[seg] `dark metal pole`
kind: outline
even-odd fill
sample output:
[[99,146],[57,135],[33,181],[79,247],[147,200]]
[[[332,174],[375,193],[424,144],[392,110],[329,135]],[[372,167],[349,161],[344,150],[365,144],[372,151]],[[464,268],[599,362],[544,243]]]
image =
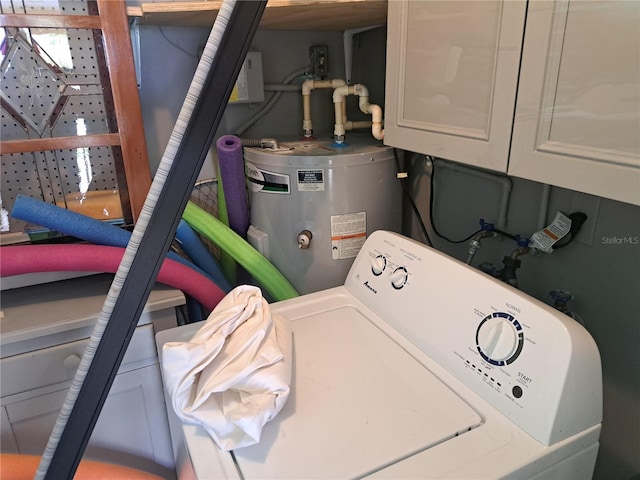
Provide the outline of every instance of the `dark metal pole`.
[[254,36],[267,1],[239,0],[234,7],[204,85],[203,91],[197,102],[165,184],[159,196],[155,211],[149,222],[113,310],[109,321],[45,476],[45,480],[56,480],[73,478],[146,302],[156,279],[165,255],[169,248],[196,179],[213,140],[240,69]]

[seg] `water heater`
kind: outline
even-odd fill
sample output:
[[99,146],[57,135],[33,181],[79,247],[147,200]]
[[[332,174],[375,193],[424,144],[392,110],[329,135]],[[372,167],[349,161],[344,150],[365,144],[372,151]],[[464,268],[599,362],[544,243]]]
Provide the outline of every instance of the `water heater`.
[[245,147],[244,155],[250,202],[251,226],[248,233],[249,241],[274,264],[301,294],[322,290],[343,284],[352,263],[368,235],[381,229],[399,232],[401,227],[401,209],[402,195],[392,148],[386,146],[370,137],[359,139],[357,135],[350,135],[347,144],[337,145],[331,140],[304,140],[282,143],[275,149]]

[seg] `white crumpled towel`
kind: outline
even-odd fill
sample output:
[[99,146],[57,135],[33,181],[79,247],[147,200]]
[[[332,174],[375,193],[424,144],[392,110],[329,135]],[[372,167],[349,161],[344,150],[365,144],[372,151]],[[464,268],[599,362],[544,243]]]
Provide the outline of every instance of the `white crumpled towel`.
[[292,356],[292,335],[289,323],[285,318],[271,314],[269,305],[257,287],[244,285],[236,288],[225,296],[189,342],[169,342],[164,344],[162,364],[165,383],[176,413],[183,421],[198,424],[205,428],[221,449],[230,450],[258,443],[263,426],[275,417],[284,405],[290,392]]

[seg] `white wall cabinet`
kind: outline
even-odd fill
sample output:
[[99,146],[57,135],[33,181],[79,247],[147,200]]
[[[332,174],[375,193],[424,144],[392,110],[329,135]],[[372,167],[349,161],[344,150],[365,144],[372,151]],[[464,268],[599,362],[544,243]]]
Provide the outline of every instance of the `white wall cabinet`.
[[385,134],[386,144],[516,176],[635,204],[640,203],[640,3],[624,1],[593,1],[567,0],[530,2],[489,0],[462,2],[404,0],[389,2]]
[[[1,448],[3,452],[42,455],[88,341],[88,336],[102,307],[112,276],[96,275],[18,289],[3,292],[2,345],[0,364],[2,391],[0,406]],[[164,287],[153,290],[126,352],[85,452],[85,458],[119,464],[153,472],[167,479],[176,476],[155,341],[155,330],[177,326],[174,306],[184,304],[184,296],[178,291]]]
[[400,148],[478,166],[506,172],[515,100],[526,3],[518,1],[417,1],[389,1],[385,125],[385,143]]
[[529,2],[527,24],[508,173],[513,175],[589,193],[604,197],[640,205],[640,4],[636,1],[573,1]]

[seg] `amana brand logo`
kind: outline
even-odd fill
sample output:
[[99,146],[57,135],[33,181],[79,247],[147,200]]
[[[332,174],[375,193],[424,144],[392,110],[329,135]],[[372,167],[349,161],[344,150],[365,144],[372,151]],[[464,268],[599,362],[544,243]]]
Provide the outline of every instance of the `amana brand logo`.
[[374,293],[377,294],[377,290],[376,289],[369,285],[368,281],[365,281],[364,286]]

